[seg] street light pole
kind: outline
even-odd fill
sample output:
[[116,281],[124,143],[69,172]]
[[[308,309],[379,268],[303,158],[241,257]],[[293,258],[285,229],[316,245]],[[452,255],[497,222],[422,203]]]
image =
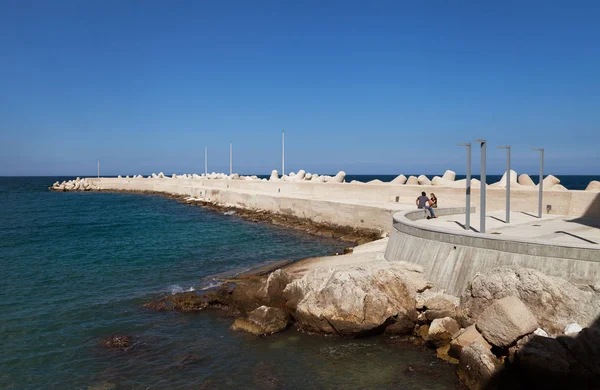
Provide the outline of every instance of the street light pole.
[[97,169],[98,173],[97,174],[99,179],[100,177],[100,162],[98,159],[97,165]]
[[207,150],[207,146],[205,146],[205,176],[209,175],[208,174],[208,163]]
[[533,148],[532,150],[536,151],[540,151],[540,166],[539,183],[538,188],[539,186],[538,212],[538,218],[542,219],[542,215],[543,193],[543,187],[544,165],[544,148]]
[[485,233],[486,204],[486,140],[475,140],[475,142],[480,143],[481,149],[481,161],[480,176],[481,174],[480,183],[480,233]]
[[507,150],[507,154],[506,187],[506,212],[505,223],[510,223],[510,196],[511,174],[511,147],[507,145],[508,146],[499,146],[498,148]]
[[470,201],[471,194],[471,143],[462,143],[457,146],[466,146],[467,150],[466,165],[467,163],[466,172],[466,199],[465,222],[465,230],[470,230],[470,222],[471,200]]
[[230,143],[230,171],[229,169],[230,173],[230,177],[232,174],[232,143]]
[[285,134],[283,129],[282,132],[282,178],[285,174]]

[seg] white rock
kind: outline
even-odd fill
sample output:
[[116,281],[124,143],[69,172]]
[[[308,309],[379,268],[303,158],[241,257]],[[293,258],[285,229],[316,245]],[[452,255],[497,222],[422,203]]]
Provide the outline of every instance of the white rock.
[[456,175],[456,174],[454,171],[450,170],[446,170],[442,177],[442,179],[449,181],[455,181]]
[[576,323],[569,323],[565,328],[563,333],[568,336],[574,336],[576,335],[584,329],[578,324]]
[[[502,177],[498,183],[494,183],[499,187],[504,188],[506,187],[506,182],[507,172],[504,172],[503,176]],[[518,175],[516,171],[512,170],[510,172],[510,179],[511,185],[514,184],[512,183],[517,184]]]
[[421,185],[431,185],[431,182],[428,177],[424,175],[420,175],[417,179],[418,184]]
[[600,181],[598,181],[594,180],[589,183],[585,190],[588,191],[600,191]]
[[303,170],[299,170],[295,177],[297,181],[305,180],[304,179],[306,175],[306,172]]
[[330,182],[339,183],[343,183],[345,179],[346,173],[343,171],[339,171],[334,177],[327,181]]
[[535,187],[535,184],[531,178],[528,174],[521,174],[520,176],[519,174],[518,181],[517,179],[518,184],[528,187]]
[[402,185],[406,183],[407,179],[407,177],[403,174],[401,174],[395,178],[390,182],[391,184]]
[[304,179],[307,180],[311,180],[312,178],[312,174],[310,173],[306,173]]
[[549,337],[549,336],[542,328],[538,328],[532,333],[538,336],[545,337]]
[[414,176],[409,176],[405,184],[408,185],[419,185],[418,178]]

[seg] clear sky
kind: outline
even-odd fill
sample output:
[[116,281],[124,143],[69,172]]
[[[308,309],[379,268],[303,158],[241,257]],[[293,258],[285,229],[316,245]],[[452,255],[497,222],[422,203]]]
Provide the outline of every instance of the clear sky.
[[[234,170],[243,173],[267,173],[280,167],[281,130],[286,129],[286,169],[333,173],[341,169],[350,174],[440,173],[449,168],[464,174],[464,150],[455,144],[480,138],[488,139],[488,173],[503,173],[505,151],[498,150],[497,145],[512,144],[513,166],[518,172],[537,172],[539,158],[531,147],[545,147],[547,172],[557,174],[600,174],[600,1],[338,1],[48,1],[0,0],[0,175],[93,175],[100,158],[103,174],[176,173],[203,172],[205,145],[209,149],[209,171],[228,171],[229,142],[234,142]],[[474,149],[474,172],[478,172],[479,151]]]

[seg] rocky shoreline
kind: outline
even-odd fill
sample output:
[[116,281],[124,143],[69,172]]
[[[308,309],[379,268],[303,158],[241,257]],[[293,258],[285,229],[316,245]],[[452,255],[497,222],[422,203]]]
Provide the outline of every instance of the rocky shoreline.
[[435,287],[425,279],[419,266],[403,262],[373,261],[369,263],[328,268],[315,268],[297,279],[283,268],[266,275],[242,277],[225,281],[219,288],[203,293],[189,292],[173,295],[143,305],[149,309],[163,311],[195,312],[210,309],[221,310],[235,318],[230,328],[263,337],[292,327],[301,332],[342,337],[362,337],[381,334],[394,337],[406,337],[419,345],[426,345],[442,359],[457,365],[457,375],[469,389],[502,388],[511,385],[556,388],[556,384],[574,384],[582,388],[590,388],[600,383],[600,367],[596,360],[600,352],[600,325],[597,319],[600,309],[600,294],[595,291],[582,289],[561,279],[547,276],[533,270],[504,267],[476,276],[460,298],[434,291]]

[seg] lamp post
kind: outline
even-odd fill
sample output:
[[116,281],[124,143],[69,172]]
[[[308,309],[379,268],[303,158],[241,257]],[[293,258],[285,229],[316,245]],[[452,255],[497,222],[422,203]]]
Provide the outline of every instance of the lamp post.
[[232,174],[232,143],[230,143],[230,162],[229,160],[230,164],[229,164],[230,166],[230,177]]
[[474,142],[480,143],[481,151],[480,184],[480,233],[485,233],[486,204],[486,141],[481,139],[477,140]]
[[207,176],[208,172],[208,163],[207,150],[207,146],[205,146],[205,176]]
[[282,131],[282,178],[284,174],[285,176],[285,134],[283,129]]
[[544,148],[534,148],[531,150],[535,151],[539,151],[540,153],[540,165],[539,184],[538,186],[539,188],[538,213],[538,218],[542,219],[542,214],[543,192],[543,186],[544,164]]
[[466,168],[466,200],[465,221],[465,230],[470,230],[470,219],[471,203],[470,199],[471,193],[471,143],[462,143],[457,146],[463,146],[467,147]]
[[507,145],[508,146],[499,146],[498,149],[507,149],[507,157],[506,180],[506,212],[505,223],[510,223],[510,194],[511,172],[511,166],[510,162],[511,158],[511,147]]
[[97,169],[98,173],[97,174],[99,179],[100,177],[100,162],[98,159],[97,164]]

